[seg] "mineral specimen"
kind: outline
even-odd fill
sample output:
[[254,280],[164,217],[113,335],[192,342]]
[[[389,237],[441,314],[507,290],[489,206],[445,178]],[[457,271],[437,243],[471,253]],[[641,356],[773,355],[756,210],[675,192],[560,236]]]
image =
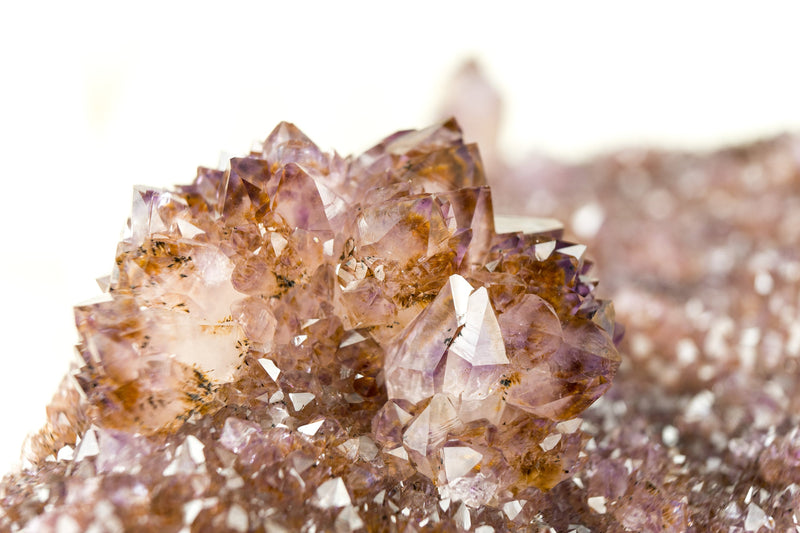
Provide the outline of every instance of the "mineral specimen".
[[[566,232],[589,244],[605,289],[609,290],[627,334],[619,348],[625,356],[610,392],[583,414],[583,427],[592,437],[587,446],[588,459],[570,478],[550,491],[540,509],[542,521],[558,531],[704,531],[737,532],[800,531],[800,231],[800,136],[786,134],[705,154],[637,148],[623,149],[576,165],[534,156],[505,172],[489,174],[495,200],[508,212],[533,212],[567,221]],[[497,129],[484,112],[496,105],[490,97],[454,107],[452,98],[442,107],[471,123]],[[468,68],[460,83],[487,84]],[[492,94],[487,88],[471,88],[470,95]],[[531,194],[519,194],[522,188],[536,190]]]
[[227,171],[200,168],[193,184],[170,191],[136,188],[128,233],[120,245],[103,300],[76,308],[81,364],[49,408],[49,426],[30,443],[31,468],[7,478],[2,485],[0,527],[72,531],[418,531],[527,531],[542,524],[549,491],[588,461],[580,414],[608,389],[621,360],[614,344],[621,338],[610,302],[596,299],[584,246],[562,241],[559,231],[496,233],[490,193],[476,146],[463,143],[458,125],[451,120],[424,130],[395,133],[356,159],[323,153],[292,124],[279,124],[257,152],[231,160]]

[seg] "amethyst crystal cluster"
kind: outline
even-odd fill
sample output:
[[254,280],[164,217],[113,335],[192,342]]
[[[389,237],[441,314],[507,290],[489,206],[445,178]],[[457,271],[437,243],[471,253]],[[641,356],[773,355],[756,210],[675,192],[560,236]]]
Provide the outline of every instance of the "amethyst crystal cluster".
[[61,531],[418,531],[526,531],[548,522],[553,488],[589,465],[593,443],[580,414],[608,389],[621,361],[614,342],[620,337],[611,302],[596,299],[585,246],[562,241],[560,231],[497,233],[490,194],[476,145],[465,144],[453,120],[424,130],[395,133],[358,158],[323,153],[293,125],[282,123],[266,138],[261,151],[231,160],[227,171],[200,168],[194,183],[170,191],[136,188],[128,234],[120,244],[103,299],[75,309],[82,362],[49,407],[49,425],[29,443],[33,467],[5,478],[0,490],[1,522],[4,528]]
[[[136,190],[129,234],[120,245],[105,300],[76,309],[83,362],[49,405],[47,427],[28,444],[32,467],[6,477],[0,487],[0,529],[44,531],[477,531],[673,531],[767,532],[800,530],[800,138],[790,135],[705,154],[629,149],[574,165],[535,157],[511,167],[495,148],[501,101],[473,66],[463,72],[453,87],[467,99],[449,98],[446,109],[481,140],[482,159],[451,121],[423,131],[397,133],[356,159],[322,153],[292,125],[279,125],[257,153],[232,160],[228,171],[201,169],[194,184],[171,191]],[[587,244],[611,302],[597,299],[584,246],[566,242],[561,231],[511,231],[493,213],[491,200],[506,215],[533,213],[565,221],[564,236]],[[616,319],[627,326],[622,341]]]
[[[486,136],[483,147],[496,203],[509,212],[532,212],[566,221],[566,234],[587,243],[604,286],[615,302],[617,319],[627,327],[620,349],[624,359],[610,392],[584,413],[584,428],[592,437],[587,448],[588,462],[570,479],[553,488],[540,510],[543,522],[558,531],[799,531],[800,517],[800,286],[800,137],[791,134],[704,154],[648,149],[626,149],[578,164],[566,164],[536,156],[512,168],[492,147],[500,115],[499,99],[473,66],[459,75],[459,82],[468,94],[485,95],[480,102],[448,101],[447,111]],[[531,189],[536,193],[522,195],[518,191]]]

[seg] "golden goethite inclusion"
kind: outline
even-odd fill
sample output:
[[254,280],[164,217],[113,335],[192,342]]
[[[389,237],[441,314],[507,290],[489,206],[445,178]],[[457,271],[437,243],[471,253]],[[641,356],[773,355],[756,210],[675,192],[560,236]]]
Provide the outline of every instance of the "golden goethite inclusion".
[[[607,389],[618,366],[612,306],[594,297],[583,246],[561,241],[558,232],[496,234],[490,193],[476,146],[465,144],[453,120],[427,129],[396,133],[357,158],[324,153],[294,126],[283,122],[265,140],[262,151],[231,160],[227,172],[201,168],[193,184],[170,191],[136,188],[128,236],[120,243],[105,300],[76,308],[83,365],[75,375],[83,397],[67,388],[50,409],[50,427],[32,442],[39,459],[53,453],[56,461],[40,461],[30,476],[14,479],[21,500],[6,495],[1,523],[86,531],[97,525],[163,531],[414,531],[429,527],[442,532],[484,527],[482,531],[529,530],[544,492],[568,476],[584,457],[580,413]],[[48,494],[22,501],[25,484]]]

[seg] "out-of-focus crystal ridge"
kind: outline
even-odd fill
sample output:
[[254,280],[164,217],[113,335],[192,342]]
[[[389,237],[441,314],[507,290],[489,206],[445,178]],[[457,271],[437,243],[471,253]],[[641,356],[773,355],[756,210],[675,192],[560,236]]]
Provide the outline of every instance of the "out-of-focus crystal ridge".
[[166,531],[415,531],[419,529],[497,531],[535,529],[546,493],[586,461],[580,413],[606,391],[618,366],[613,306],[595,298],[584,246],[562,241],[559,232],[496,234],[491,198],[476,145],[465,144],[453,120],[424,130],[396,133],[356,159],[324,153],[292,124],[279,124],[256,153],[231,159],[228,171],[201,168],[194,183],[171,191],[136,188],[128,234],[120,244],[104,300],[76,308],[82,366],[75,372],[78,390],[65,385],[50,411],[50,426],[31,443],[35,465],[3,483],[1,525],[65,531],[143,529]]

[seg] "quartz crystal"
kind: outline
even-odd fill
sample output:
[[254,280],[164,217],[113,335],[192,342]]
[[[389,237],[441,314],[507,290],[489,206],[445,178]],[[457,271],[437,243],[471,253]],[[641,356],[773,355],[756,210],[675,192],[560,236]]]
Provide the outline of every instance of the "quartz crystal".
[[[592,436],[585,450],[588,458],[569,479],[556,486],[537,507],[541,526],[560,531],[691,531],[739,532],[800,531],[800,218],[800,135],[787,134],[705,153],[629,148],[570,165],[533,154],[516,166],[504,162],[501,171],[488,173],[496,202],[507,213],[533,213],[566,221],[565,236],[587,243],[604,286],[616,304],[616,317],[627,329],[620,348],[624,360],[609,392],[583,413],[583,430]],[[470,87],[469,94],[488,96],[456,107],[450,98],[443,108],[492,132],[498,128],[484,113],[497,107],[491,89]],[[461,76],[461,84],[487,84],[470,66]],[[486,160],[503,161],[497,154],[488,154]],[[490,142],[481,145],[486,153],[495,145]]]
[[[563,240],[559,231],[496,233],[491,194],[476,145],[464,143],[457,122],[449,120],[428,129],[395,133],[357,158],[324,153],[292,124],[282,123],[249,155],[233,158],[225,170],[200,168],[193,183],[170,190],[139,187],[134,191],[132,214],[102,299],[76,308],[80,362],[48,409],[48,426],[28,443],[29,467],[5,479],[0,490],[0,527],[38,531],[481,531],[532,530],[543,524],[551,490],[587,464],[589,437],[579,415],[608,389],[621,361],[615,344],[622,336],[610,302],[596,298],[585,247]],[[602,490],[619,490],[610,476]],[[590,508],[605,512],[608,506],[599,501]]]

